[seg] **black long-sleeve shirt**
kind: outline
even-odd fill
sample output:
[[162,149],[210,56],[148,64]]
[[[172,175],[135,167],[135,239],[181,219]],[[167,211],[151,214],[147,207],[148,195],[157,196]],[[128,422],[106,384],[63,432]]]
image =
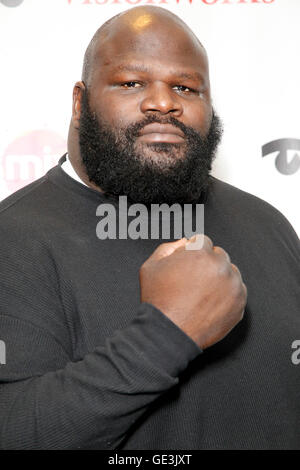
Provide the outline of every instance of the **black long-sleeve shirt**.
[[0,338],[6,345],[6,364],[0,364],[0,418],[1,448],[6,449],[282,449],[300,449],[300,366],[291,361],[293,340],[300,339],[300,312],[299,289],[300,270],[299,239],[285,218],[267,203],[212,177],[205,203],[205,232],[215,244],[223,247],[240,270],[248,289],[248,301],[244,318],[225,339],[202,352],[194,342],[161,312],[150,304],[140,304],[138,273],[140,266],[163,240],[100,240],[96,234],[98,204],[112,202],[104,195],[73,180],[58,165],[42,178],[12,195],[0,204]]

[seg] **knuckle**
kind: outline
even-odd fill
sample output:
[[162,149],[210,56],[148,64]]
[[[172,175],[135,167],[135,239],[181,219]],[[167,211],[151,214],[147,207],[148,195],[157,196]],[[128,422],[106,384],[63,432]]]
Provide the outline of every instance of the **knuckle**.
[[211,238],[206,235],[204,235],[204,239],[209,243],[213,244],[212,240],[211,239]]
[[237,275],[233,275],[231,278],[232,286],[235,296],[238,299],[244,299],[244,290],[242,284],[243,284],[240,277]]
[[223,259],[223,263],[224,261],[228,266],[228,267],[231,271],[231,262],[229,254],[222,248],[221,247],[217,247],[218,249],[217,251],[222,259]]
[[221,254],[227,254],[226,252],[222,247],[218,246],[214,246],[214,251]]
[[162,243],[156,248],[152,254],[152,256],[155,254],[160,254],[160,253],[165,251],[168,245],[169,244],[165,242],[163,243]]
[[212,267],[215,271],[217,275],[223,277],[227,278],[231,276],[231,271],[230,264],[227,259],[222,256],[213,256],[212,259]]
[[237,266],[233,263],[231,263],[231,267],[232,269],[236,274],[240,275],[240,272]]
[[161,247],[163,249],[169,249],[169,248],[174,246],[172,245],[176,245],[178,242],[178,240],[174,240],[176,241],[171,242],[173,241],[169,242],[164,242],[159,245],[159,247]]
[[211,251],[213,248],[213,243],[211,239],[206,235],[203,234],[203,249],[207,251]]
[[168,247],[168,243],[166,242],[164,242],[160,244],[157,249],[162,249],[166,248],[167,245]]

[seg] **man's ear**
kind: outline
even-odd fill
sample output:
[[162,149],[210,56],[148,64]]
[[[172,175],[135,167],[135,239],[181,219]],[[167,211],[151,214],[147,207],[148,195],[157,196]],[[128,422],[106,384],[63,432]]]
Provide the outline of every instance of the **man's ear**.
[[73,90],[73,94],[72,113],[72,121],[73,125],[77,130],[79,127],[79,123],[81,112],[82,96],[85,89],[85,85],[84,82],[80,81],[75,83]]

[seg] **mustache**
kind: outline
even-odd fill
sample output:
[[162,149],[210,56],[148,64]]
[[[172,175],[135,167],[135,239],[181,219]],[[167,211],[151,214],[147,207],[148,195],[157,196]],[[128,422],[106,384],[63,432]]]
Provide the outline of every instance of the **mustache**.
[[149,124],[155,123],[164,125],[169,124],[179,128],[187,137],[191,132],[196,133],[194,129],[185,125],[172,116],[168,116],[167,118],[160,118],[156,115],[148,115],[142,120],[128,126],[125,131],[125,134],[128,139],[131,140],[139,136],[140,131]]

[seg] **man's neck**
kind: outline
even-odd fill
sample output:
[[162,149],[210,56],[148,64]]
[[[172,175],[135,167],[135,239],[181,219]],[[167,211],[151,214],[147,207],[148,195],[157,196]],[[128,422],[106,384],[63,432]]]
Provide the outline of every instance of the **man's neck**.
[[73,179],[86,186],[88,186],[80,177],[75,170],[70,161],[68,154],[66,154],[66,159],[62,164],[61,166],[64,171]]
[[90,181],[86,172],[83,166],[82,162],[80,162],[76,159],[72,158],[72,154],[71,156],[69,152],[66,157],[66,162],[64,162],[63,167],[63,168],[69,176],[83,184],[91,188],[100,192],[104,192],[96,184]]

